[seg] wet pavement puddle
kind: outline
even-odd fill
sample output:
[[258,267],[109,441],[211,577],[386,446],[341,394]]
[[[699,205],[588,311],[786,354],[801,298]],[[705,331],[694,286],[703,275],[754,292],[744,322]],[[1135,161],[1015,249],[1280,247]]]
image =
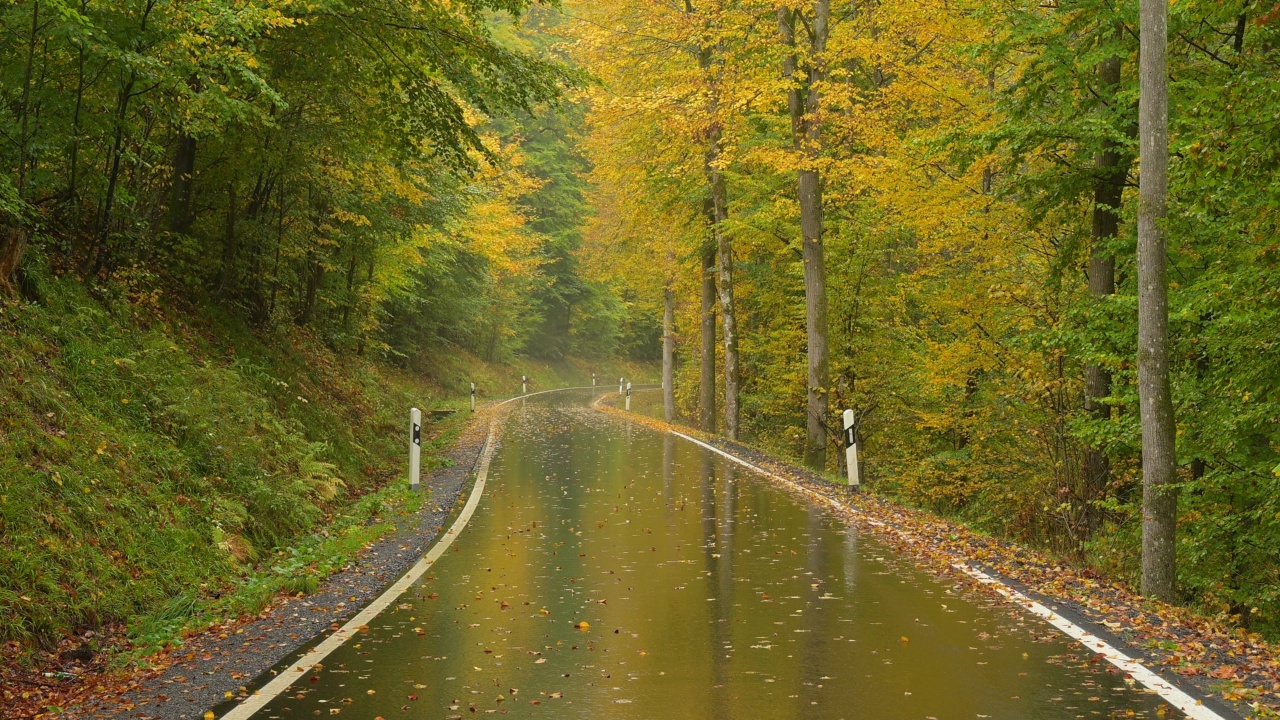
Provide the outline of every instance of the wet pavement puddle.
[[827,512],[690,443],[589,410],[581,394],[528,400],[510,415],[490,470],[488,489],[472,522],[425,577],[358,635],[260,711],[256,718],[455,718],[486,714],[548,718],[723,719],[772,718],[893,719],[1158,717],[1166,711],[1163,702],[1042,622],[1011,606],[961,594]]

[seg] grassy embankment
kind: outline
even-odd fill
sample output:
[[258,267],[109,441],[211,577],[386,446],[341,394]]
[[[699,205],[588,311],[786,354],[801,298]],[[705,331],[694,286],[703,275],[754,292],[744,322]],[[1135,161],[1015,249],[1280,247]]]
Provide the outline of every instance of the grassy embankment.
[[[582,363],[504,368],[453,355],[432,363],[431,377],[411,374],[357,357],[337,355],[296,327],[279,334],[260,334],[215,309],[178,310],[159,295],[139,294],[95,299],[76,281],[44,281],[41,303],[0,304],[0,551],[0,636],[7,660],[35,659],[31,651],[83,630],[125,624],[136,656],[173,640],[184,630],[224,617],[255,613],[277,592],[307,592],[366,544],[392,529],[391,514],[412,511],[424,500],[403,488],[407,408],[465,407],[467,380],[474,375],[489,397],[518,393],[520,373],[530,374],[535,390],[579,381],[591,371]],[[466,417],[466,412],[426,429],[432,439],[424,450],[424,468],[434,467]],[[120,638],[118,631],[97,633],[99,638]]]

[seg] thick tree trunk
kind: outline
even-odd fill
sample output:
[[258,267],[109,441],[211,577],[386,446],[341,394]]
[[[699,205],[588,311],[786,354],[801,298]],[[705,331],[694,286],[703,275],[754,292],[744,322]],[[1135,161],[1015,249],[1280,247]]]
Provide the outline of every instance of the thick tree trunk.
[[794,149],[801,157],[801,168],[798,173],[797,196],[800,211],[806,306],[807,367],[805,463],[814,468],[825,468],[827,441],[828,394],[829,377],[827,307],[823,237],[824,230],[822,177],[813,164],[820,154],[820,125],[818,114],[821,108],[819,85],[824,77],[820,59],[827,42],[830,9],[829,0],[815,0],[808,53],[807,69],[800,69],[795,51],[795,22],[797,11],[782,7],[777,11],[781,40],[791,51],[783,60],[783,74],[790,82],[788,100]]
[[[1089,293],[1096,298],[1105,298],[1115,293],[1115,258],[1105,245],[1118,233],[1119,219],[1118,211],[1122,199],[1127,163],[1122,164],[1120,149],[1115,141],[1107,138],[1095,159],[1096,178],[1092,222],[1092,246],[1088,277]],[[1108,420],[1111,415],[1111,407],[1103,400],[1111,394],[1111,375],[1107,367],[1092,363],[1086,369],[1086,410],[1099,420]],[[1086,501],[1093,502],[1103,497],[1109,476],[1109,462],[1101,447],[1086,448],[1084,461]],[[1121,66],[1118,56],[1101,61],[1098,68],[1099,84],[1105,102],[1114,102],[1114,93],[1120,82]],[[1091,508],[1085,511],[1091,519],[1095,514]],[[1095,523],[1091,520],[1089,524],[1091,531]]]
[[1143,499],[1142,593],[1165,601],[1174,599],[1175,577],[1175,532],[1177,515],[1175,429],[1168,360],[1168,294],[1165,232],[1168,156],[1167,0],[1140,0],[1140,84],[1139,129],[1141,163],[1138,222],[1138,376],[1142,438]]
[[[717,249],[714,242],[706,242],[701,255],[701,356],[699,405],[701,430],[713,434],[716,430],[716,311],[717,293],[715,272]],[[710,209],[709,214],[710,218],[714,219],[714,210]],[[708,200],[707,206],[711,209],[711,204]]]
[[12,297],[18,294],[17,288],[12,282],[20,262],[27,243],[28,234],[26,230],[20,227],[0,222],[0,297]]
[[184,134],[179,139],[175,153],[170,195],[169,216],[169,228],[171,232],[184,234],[188,232],[190,224],[190,213],[192,182],[194,173],[196,153],[196,138]]
[[663,364],[662,373],[664,412],[665,419],[669,422],[673,421],[675,417],[674,374],[674,354],[675,348],[674,325],[674,290],[669,280],[664,292],[663,343]]

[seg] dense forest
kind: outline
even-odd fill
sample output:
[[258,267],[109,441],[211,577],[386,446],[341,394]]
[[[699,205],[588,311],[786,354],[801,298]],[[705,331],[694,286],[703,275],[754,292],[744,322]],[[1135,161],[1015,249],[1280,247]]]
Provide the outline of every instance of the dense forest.
[[1280,202],[1280,7],[1271,2],[1004,0],[831,2],[827,0],[708,0],[677,3],[612,0],[574,6],[562,37],[572,59],[601,80],[591,91],[584,144],[594,167],[587,249],[620,268],[667,257],[666,273],[615,274],[669,313],[676,360],[673,408],[690,422],[835,470],[842,409],[855,410],[871,488],[995,533],[1050,547],[1160,596],[1272,633],[1280,631],[1280,244],[1277,234]]
[[[270,348],[304,338],[329,356],[421,372],[456,352],[491,362],[575,357],[665,359],[668,416],[837,471],[841,410],[855,410],[871,490],[1058,552],[1166,598],[1268,633],[1280,633],[1280,239],[1280,8],[1269,1],[925,0],[707,0],[532,4],[519,0],[407,3],[390,0],[20,0],[0,9],[0,290],[6,295],[3,358],[16,363],[42,342],[59,346],[57,362],[76,362],[65,336],[76,323],[124,328],[120,316],[214,312]],[[54,471],[58,409],[15,374],[0,401],[38,440],[8,443],[16,479],[0,479],[5,504],[39,487],[41,510],[3,508],[1,531],[53,549],[66,535],[51,513],[64,484]],[[332,461],[299,430],[292,468],[312,468],[290,497],[333,496]],[[252,520],[270,502],[243,498],[230,510],[245,544],[266,550],[285,540]],[[90,606],[38,627],[0,627],[11,638],[93,619]],[[175,397],[153,404],[139,423],[171,422]],[[1,580],[0,605],[25,609],[35,601]],[[105,354],[117,373],[138,373],[138,359]],[[242,496],[273,490],[244,469]],[[196,459],[193,476],[216,475],[214,461]],[[310,529],[320,516],[308,510],[289,530]],[[171,587],[131,602],[157,604]],[[212,452],[193,435],[191,457]]]
[[[659,320],[637,309],[630,290],[616,290],[581,269],[587,161],[573,140],[583,111],[568,93],[586,76],[553,56],[550,39],[522,29],[523,0],[449,3],[168,0],[33,0],[0,5],[0,567],[0,640],[45,641],[68,631],[141,618],[130,631],[160,639],[221,596],[228,613],[256,610],[273,589],[316,582],[287,574],[334,563],[296,545],[311,532],[345,536],[346,549],[359,548],[363,519],[381,506],[413,504],[386,487],[403,472],[403,430],[409,407],[459,404],[469,380],[478,382],[482,399],[518,392],[522,373],[547,384],[574,380],[614,358],[657,358]],[[353,497],[373,497],[352,510]]]

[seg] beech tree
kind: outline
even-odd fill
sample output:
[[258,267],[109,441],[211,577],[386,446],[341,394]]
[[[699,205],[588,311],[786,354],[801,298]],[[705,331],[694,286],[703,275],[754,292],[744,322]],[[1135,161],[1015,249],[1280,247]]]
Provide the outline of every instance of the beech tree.
[[1140,182],[1138,205],[1138,351],[1137,355],[1142,444],[1143,499],[1142,504],[1142,593],[1164,600],[1173,600],[1175,587],[1175,532],[1177,520],[1175,421],[1171,389],[1168,348],[1169,326],[1166,227],[1168,184],[1168,139],[1167,0],[1140,0],[1140,63],[1141,93],[1139,102]]

